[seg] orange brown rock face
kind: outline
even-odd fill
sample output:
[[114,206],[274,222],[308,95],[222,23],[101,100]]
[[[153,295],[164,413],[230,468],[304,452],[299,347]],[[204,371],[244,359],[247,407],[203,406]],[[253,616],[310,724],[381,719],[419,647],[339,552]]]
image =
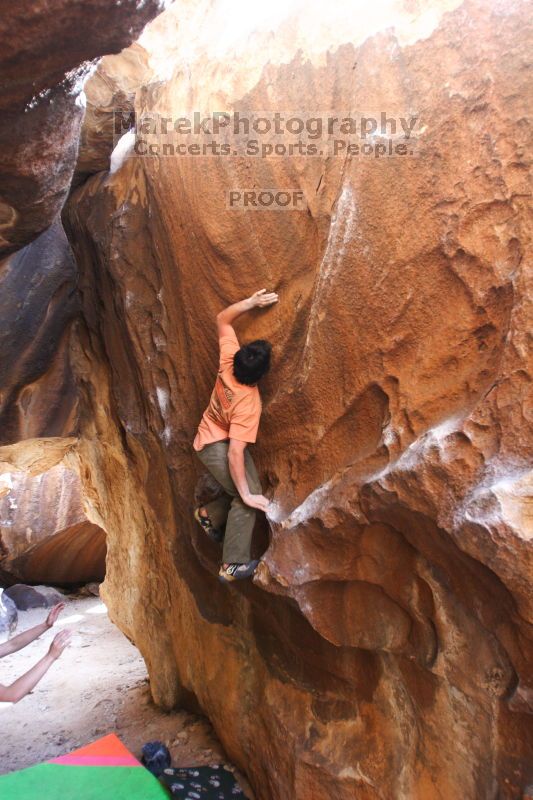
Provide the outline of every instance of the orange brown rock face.
[[[148,664],[154,698],[165,707],[195,697],[215,725],[230,757],[247,771],[260,800],[516,798],[532,778],[531,517],[529,463],[531,445],[527,332],[530,321],[530,225],[526,213],[526,5],[448,2],[414,9],[395,5],[387,25],[369,13],[340,27],[290,13],[273,36],[259,27],[236,43],[195,33],[185,5],[175,11],[183,30],[166,43],[158,37],[175,17],[160,17],[142,38],[155,70],[166,60],[165,78],[136,95],[136,110],[178,115],[184,109],[326,110],[373,109],[420,115],[414,158],[129,158],[112,174],[98,174],[73,193],[64,216],[80,269],[84,320],[73,353],[82,393],[82,437],[78,451],[86,497],[108,533],[109,554],[105,593],[113,618],[138,644]],[[263,388],[264,411],[256,457],[266,490],[274,499],[269,525],[258,523],[256,547],[265,554],[253,584],[226,589],[215,581],[219,552],[195,525],[191,509],[200,466],[190,449],[195,429],[210,394],[217,361],[214,316],[223,306],[264,286],[280,292],[279,306],[238,322],[241,339],[267,337],[274,344],[274,367]],[[306,211],[274,213],[227,209],[228,190],[272,186],[303,191]]]

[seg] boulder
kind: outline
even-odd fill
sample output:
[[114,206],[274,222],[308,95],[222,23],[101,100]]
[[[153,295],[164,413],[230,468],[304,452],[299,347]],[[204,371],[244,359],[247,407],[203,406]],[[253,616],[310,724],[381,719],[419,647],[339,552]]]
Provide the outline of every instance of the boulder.
[[19,611],[24,611],[37,608],[50,608],[64,600],[64,595],[51,587],[43,586],[36,586],[34,587],[22,584],[16,584],[6,589],[3,594],[6,598],[11,600]]
[[79,308],[76,292],[76,265],[60,222],[56,221],[51,227],[30,244],[8,259],[0,269],[0,348],[2,352],[0,367],[0,446],[41,437],[67,437],[76,431],[78,395],[71,367],[69,351],[71,326]]
[[83,508],[80,490],[80,481],[77,472],[60,463],[43,473],[32,476],[24,472],[9,472],[9,492],[0,499],[0,568],[5,580],[37,583],[44,582],[58,585],[74,585],[103,579],[105,571],[106,540],[104,530],[88,519]]
[[75,171],[74,184],[82,183],[90,174],[109,170],[111,154],[119,138],[115,132],[115,115],[119,116],[126,122],[133,113],[136,92],[148,81],[150,74],[147,52],[139,43],[135,43],[118,55],[104,56],[99,62],[95,72],[85,86],[86,106],[85,114],[81,129],[77,162]]
[[94,0],[73,6],[68,0],[22,0],[5,8],[0,21],[0,68],[2,75],[0,98],[0,181],[2,185],[0,200],[0,254],[10,254],[27,244],[50,225],[61,210],[69,189],[76,160],[84,100],[82,92],[84,81],[100,55],[118,52],[133,41],[145,24],[162,8],[158,0],[147,0],[141,3],[131,0],[118,3]]
[[[269,157],[134,155],[134,138],[125,139],[110,174],[95,174],[72,194],[63,217],[79,265],[84,325],[78,329],[74,360],[83,408],[79,454],[85,497],[108,532],[108,567],[103,594],[111,616],[144,653],[156,702],[167,708],[194,697],[212,721],[231,760],[246,771],[259,800],[495,797],[514,800],[532,780],[532,638],[529,387],[531,379],[526,343],[531,317],[527,267],[532,255],[526,179],[528,12],[526,3],[443,2],[396,5],[359,15],[347,3],[312,4],[313,15],[251,6],[235,28],[224,28],[226,4],[173,5],[142,36],[155,74],[134,99],[136,111],[178,117],[187,109],[294,113],[350,112],[420,121],[406,158],[332,155]],[[192,505],[200,468],[190,446],[217,369],[216,312],[263,286],[280,292],[279,307],[238,320],[240,339],[268,338],[273,344],[273,370],[262,386],[263,416],[255,455],[265,490],[274,500],[268,522],[257,523],[264,556],[254,583],[227,588],[216,582],[218,552],[193,522]],[[228,206],[228,191],[273,187],[301,191],[305,209],[276,213]],[[273,132],[260,141],[275,148]]]
[[66,600],[67,595],[55,587],[43,585],[37,585],[33,587],[38,593],[44,597],[47,603],[47,607],[51,607]]

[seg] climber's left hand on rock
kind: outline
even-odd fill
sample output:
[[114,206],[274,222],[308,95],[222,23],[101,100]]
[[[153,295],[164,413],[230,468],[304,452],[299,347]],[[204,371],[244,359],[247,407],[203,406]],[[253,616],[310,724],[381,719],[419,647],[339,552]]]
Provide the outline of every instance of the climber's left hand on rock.
[[273,304],[279,301],[278,294],[274,292],[267,292],[266,289],[261,289],[253,294],[248,301],[250,304],[250,308],[261,307],[265,307]]

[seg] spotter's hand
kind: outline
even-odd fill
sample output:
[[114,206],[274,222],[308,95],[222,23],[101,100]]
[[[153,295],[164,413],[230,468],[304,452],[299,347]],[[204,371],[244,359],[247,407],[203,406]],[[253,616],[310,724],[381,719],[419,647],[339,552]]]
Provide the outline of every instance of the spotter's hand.
[[64,630],[56,634],[51,644],[49,649],[49,653],[54,659],[54,660],[58,658],[69,644],[72,636],[71,632],[67,630]]
[[49,629],[54,625],[58,618],[59,614],[63,611],[66,603],[62,602],[55,605],[50,611],[46,620],[46,625]]

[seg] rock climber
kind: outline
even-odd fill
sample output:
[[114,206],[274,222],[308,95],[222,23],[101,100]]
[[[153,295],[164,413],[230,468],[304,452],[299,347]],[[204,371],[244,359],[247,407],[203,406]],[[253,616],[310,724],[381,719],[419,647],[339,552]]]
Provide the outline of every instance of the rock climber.
[[[223,488],[225,493],[208,504],[195,509],[195,517],[205,532],[216,541],[223,541],[223,561],[218,577],[223,583],[251,577],[254,573],[258,562],[251,559],[251,543],[256,511],[266,511],[270,501],[262,494],[262,489],[248,445],[256,441],[262,405],[257,382],[270,370],[271,344],[264,340],[255,340],[241,347],[232,324],[240,315],[255,308],[266,307],[278,302],[278,294],[261,289],[248,298],[227,307],[217,315],[217,322],[220,356],[218,373],[209,404],[200,422],[193,446],[200,460]],[[226,523],[224,537],[221,531]]]
[[[70,642],[71,635],[70,631],[64,630],[55,635],[46,655],[42,658],[29,670],[8,686],[0,685],[0,702],[7,702],[16,703],[32,691],[51,666],[59,657]],[[44,622],[12,638],[4,643],[0,644],[0,659],[20,650],[25,647],[40,636],[54,625],[65,604],[61,602],[52,608]]]

